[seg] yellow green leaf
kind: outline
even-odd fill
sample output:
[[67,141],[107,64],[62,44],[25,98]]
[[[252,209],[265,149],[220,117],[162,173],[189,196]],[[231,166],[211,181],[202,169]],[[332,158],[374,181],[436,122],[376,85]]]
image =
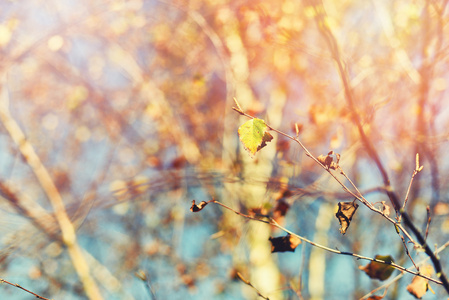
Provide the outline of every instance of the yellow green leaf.
[[268,127],[265,122],[261,119],[254,118],[246,122],[238,128],[239,137],[244,147],[249,153],[252,157],[261,149],[267,145],[265,144],[273,139],[272,135],[268,131]]

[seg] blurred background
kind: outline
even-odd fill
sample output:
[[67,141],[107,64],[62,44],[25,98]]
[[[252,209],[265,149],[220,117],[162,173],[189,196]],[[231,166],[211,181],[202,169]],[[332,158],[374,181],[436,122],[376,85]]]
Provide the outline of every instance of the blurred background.
[[[259,299],[257,291],[238,279],[237,271],[269,299],[358,299],[386,282],[371,279],[357,268],[368,263],[345,256],[332,254],[302,242],[293,253],[272,253],[268,237],[286,234],[263,223],[247,220],[213,203],[197,214],[189,211],[193,198],[198,202],[215,199],[243,213],[269,214],[291,231],[326,246],[367,256],[391,255],[399,265],[413,266],[393,225],[361,204],[346,235],[341,235],[335,214],[338,201],[353,201],[324,170],[307,157],[299,146],[272,132],[274,139],[252,159],[240,145],[237,130],[247,119],[232,110],[234,96],[246,112],[295,137],[295,123],[299,124],[299,139],[316,156],[333,151],[341,154],[340,165],[369,200],[381,208],[381,200],[390,205],[379,170],[368,156],[354,121],[356,114],[387,171],[393,187],[403,202],[413,172],[417,152],[424,169],[414,180],[406,208],[418,228],[425,230],[428,205],[432,218],[427,241],[438,248],[449,240],[448,174],[449,106],[448,94],[449,18],[447,0],[385,1],[306,1],[296,0],[222,1],[84,0],[77,1],[3,0],[0,4],[0,227],[0,277],[50,299],[86,299],[86,293],[63,243],[54,208],[26,152],[30,145],[58,190],[91,274],[104,299]],[[348,107],[338,67],[316,20],[316,7],[323,5],[327,13],[324,21],[336,39],[354,97],[355,110]],[[411,299],[406,287],[414,277],[407,275],[388,286],[387,299]],[[4,283],[0,288],[1,299],[30,299],[34,296]],[[446,295],[442,287],[433,283],[423,299],[440,299]],[[407,245],[416,263],[427,256]],[[439,253],[445,270],[449,273],[447,250]]]

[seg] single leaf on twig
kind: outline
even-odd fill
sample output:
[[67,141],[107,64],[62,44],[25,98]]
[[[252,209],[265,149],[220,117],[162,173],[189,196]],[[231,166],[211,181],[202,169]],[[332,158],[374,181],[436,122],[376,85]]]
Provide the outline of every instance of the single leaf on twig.
[[340,232],[344,235],[351,222],[354,215],[359,205],[353,201],[354,202],[339,202],[338,205],[338,211],[336,214],[336,216],[340,223]]
[[201,202],[197,205],[195,202],[195,200],[192,200],[192,205],[190,209],[193,212],[197,212],[202,210],[208,203],[204,201]]
[[[415,298],[420,299],[424,296],[429,288],[428,280],[424,278],[417,276],[415,276],[412,281],[407,287],[407,291],[415,297]],[[423,275],[427,276],[431,276],[433,271],[433,270],[432,266],[428,265],[424,265],[426,266],[420,267],[420,273]]]
[[[334,153],[334,151],[330,151],[326,156],[322,155],[318,156],[317,159],[318,161],[328,169],[336,170],[338,168],[338,164],[341,156],[337,153]],[[335,155],[336,159],[336,161],[334,161],[334,158],[330,155]]]
[[249,153],[252,157],[261,149],[267,145],[265,144],[273,139],[272,135],[268,131],[268,127],[265,122],[261,119],[254,118],[246,122],[239,127],[238,131],[239,137],[244,147]]
[[270,237],[269,240],[272,244],[272,248],[271,251],[272,253],[279,252],[294,252],[296,248],[301,242],[301,240],[295,236],[288,234],[287,236],[279,237]]
[[[394,269],[395,268],[390,265],[377,262],[373,261],[371,261],[368,265],[364,266],[359,266],[359,269],[365,272],[370,278],[377,279],[382,281],[388,279],[394,270]],[[380,255],[376,255],[374,259],[381,260],[387,263],[391,263],[395,261],[393,259],[390,255],[384,256]]]

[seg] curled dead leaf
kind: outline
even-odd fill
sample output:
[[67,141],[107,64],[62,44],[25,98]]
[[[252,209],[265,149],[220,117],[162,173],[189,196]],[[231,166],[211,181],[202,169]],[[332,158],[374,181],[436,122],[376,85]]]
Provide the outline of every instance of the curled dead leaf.
[[[322,164],[328,169],[336,170],[338,167],[338,165],[341,155],[337,153],[334,153],[334,151],[330,151],[326,156],[322,155],[318,156],[317,159],[321,164]],[[334,155],[335,155],[336,159],[336,161],[333,160],[335,159],[331,156]]]
[[331,156],[327,155],[328,156],[321,155],[317,157],[317,160],[322,164],[328,168],[329,168],[330,164],[333,162],[333,158]]
[[190,209],[193,212],[197,212],[202,210],[208,203],[205,201],[200,202],[198,205],[195,202],[195,200],[192,200],[192,205]]
[[338,210],[336,214],[336,216],[339,221],[340,225],[340,232],[344,235],[351,222],[354,215],[359,205],[354,201],[352,202],[339,202],[338,205]]

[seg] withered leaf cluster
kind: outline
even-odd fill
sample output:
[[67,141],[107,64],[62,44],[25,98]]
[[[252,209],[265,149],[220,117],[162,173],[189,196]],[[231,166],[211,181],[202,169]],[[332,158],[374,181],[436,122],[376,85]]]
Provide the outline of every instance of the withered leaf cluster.
[[[338,168],[338,164],[340,160],[341,155],[337,153],[334,153],[334,151],[330,151],[326,156],[322,155],[321,155],[317,157],[317,160],[328,169],[336,170]],[[335,155],[336,159],[336,161],[333,160],[335,159],[331,156],[334,155]]]

